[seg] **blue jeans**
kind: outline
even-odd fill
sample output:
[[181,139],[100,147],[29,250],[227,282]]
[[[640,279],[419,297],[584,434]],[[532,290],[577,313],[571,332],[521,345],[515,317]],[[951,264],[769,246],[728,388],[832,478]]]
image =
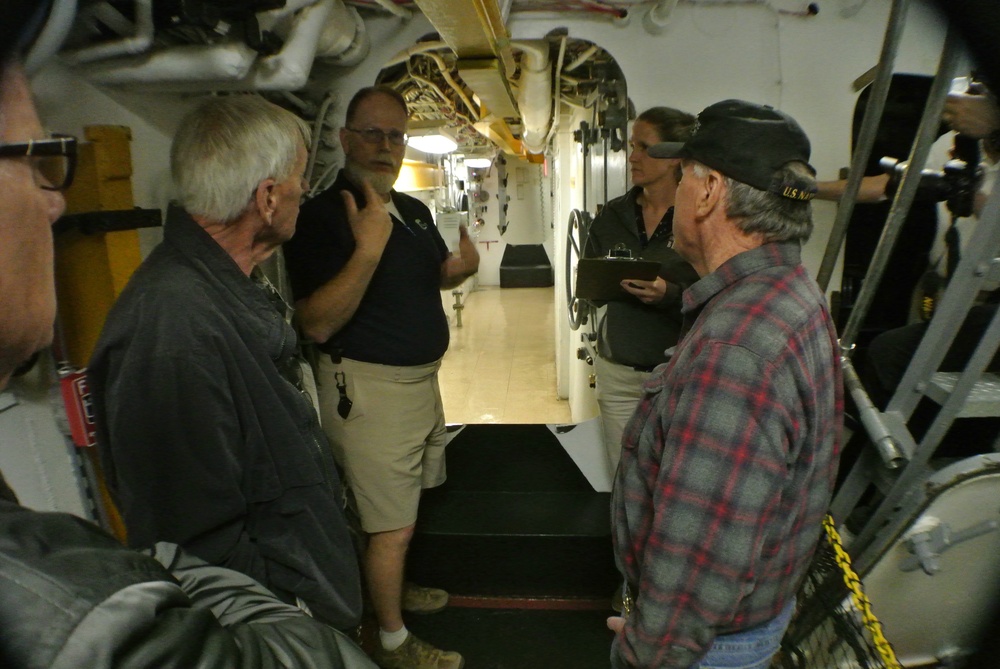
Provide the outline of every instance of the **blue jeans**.
[[756,628],[732,634],[717,636],[708,652],[697,664],[693,665],[690,669],[768,669],[773,655],[779,650],[780,642],[789,623],[794,609],[795,602],[794,597],[784,608],[780,614],[769,622]]

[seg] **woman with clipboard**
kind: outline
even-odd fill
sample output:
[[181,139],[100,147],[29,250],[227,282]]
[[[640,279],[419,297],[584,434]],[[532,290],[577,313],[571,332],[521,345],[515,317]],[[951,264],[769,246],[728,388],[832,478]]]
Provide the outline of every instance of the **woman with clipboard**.
[[641,396],[641,384],[652,369],[667,360],[665,350],[676,345],[681,327],[681,295],[685,288],[697,280],[699,275],[673,250],[672,216],[680,160],[655,159],[645,152],[650,145],[665,141],[684,141],[690,136],[696,120],[692,115],[668,107],[653,107],[640,114],[633,124],[629,144],[629,164],[633,187],[625,195],[609,200],[590,226],[585,258],[602,258],[626,248],[631,257],[660,262],[659,274],[650,281],[628,276],[621,281],[620,299],[608,300],[598,326],[597,357],[595,361],[597,399],[600,410],[610,472],[613,478],[620,456],[622,433]]

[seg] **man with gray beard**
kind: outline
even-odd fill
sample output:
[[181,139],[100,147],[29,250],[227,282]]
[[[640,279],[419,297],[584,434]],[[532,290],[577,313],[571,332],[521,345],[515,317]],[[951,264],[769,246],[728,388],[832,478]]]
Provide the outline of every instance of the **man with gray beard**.
[[[295,236],[284,245],[285,255],[301,329],[322,351],[317,367],[322,423],[355,496],[362,527],[367,537],[362,566],[380,631],[380,643],[373,656],[384,669],[458,669],[464,662],[460,654],[438,650],[407,632],[401,612],[431,613],[445,608],[449,596],[442,590],[404,584],[405,555],[413,534],[421,491],[444,483],[445,422],[437,375],[450,336],[439,290],[456,287],[478,270],[479,255],[463,227],[458,257],[451,254],[435,226],[430,210],[419,200],[392,190],[405,154],[408,109],[402,96],[390,87],[376,86],[360,90],[349,103],[340,138],[346,161],[333,186],[302,206]],[[367,183],[380,198],[366,199],[362,186]]]

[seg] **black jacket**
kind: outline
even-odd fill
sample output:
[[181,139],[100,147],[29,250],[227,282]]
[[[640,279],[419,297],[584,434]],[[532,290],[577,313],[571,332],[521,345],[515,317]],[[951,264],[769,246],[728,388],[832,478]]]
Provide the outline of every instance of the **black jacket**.
[[108,316],[89,368],[101,457],[112,493],[124,516],[131,547],[146,548],[161,540],[176,543],[207,562],[244,572],[290,603],[300,597],[319,618],[340,629],[356,626],[361,616],[360,579],[355,550],[343,512],[343,495],[336,466],[312,404],[287,377],[300,369],[295,365],[296,336],[264,292],[200,226],[177,209],[169,217],[162,242],[136,272]]
[[[598,352],[604,358],[620,364],[642,367],[652,367],[666,361],[665,350],[677,344],[682,322],[680,310],[682,292],[699,278],[694,269],[673,250],[673,237],[671,228],[661,226],[643,249],[638,234],[636,199],[642,189],[635,187],[624,195],[608,201],[589,227],[585,257],[602,257],[617,245],[623,243],[633,257],[661,262],[659,275],[670,284],[663,301],[655,305],[646,305],[624,292],[621,300],[608,302],[606,312],[599,326]],[[668,215],[672,223],[672,211]]]
[[280,667],[308,667],[318,669],[374,668],[359,649],[339,633],[281,602],[252,580],[236,572],[212,566],[184,554],[174,545],[158,544],[153,558],[125,548],[93,525],[67,514],[34,512],[0,500],[0,666],[12,669],[224,669],[270,669]]

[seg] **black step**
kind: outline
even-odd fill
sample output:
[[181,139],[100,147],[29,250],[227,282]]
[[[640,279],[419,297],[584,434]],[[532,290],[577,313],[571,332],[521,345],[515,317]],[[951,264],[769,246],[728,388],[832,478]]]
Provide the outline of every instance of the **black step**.
[[539,244],[511,245],[506,246],[499,268],[501,288],[534,287],[548,287],[554,285],[554,278],[553,269],[543,246]]
[[431,616],[407,616],[406,626],[419,637],[441,648],[460,652],[466,660],[465,669],[608,669],[613,634],[606,628],[606,618],[612,611],[567,611],[491,609],[450,607]]
[[468,425],[447,446],[449,479],[444,485],[424,493],[408,561],[409,577],[419,583],[441,587],[457,595],[529,597],[606,597],[620,581],[611,555],[609,494],[595,492],[546,425]]

